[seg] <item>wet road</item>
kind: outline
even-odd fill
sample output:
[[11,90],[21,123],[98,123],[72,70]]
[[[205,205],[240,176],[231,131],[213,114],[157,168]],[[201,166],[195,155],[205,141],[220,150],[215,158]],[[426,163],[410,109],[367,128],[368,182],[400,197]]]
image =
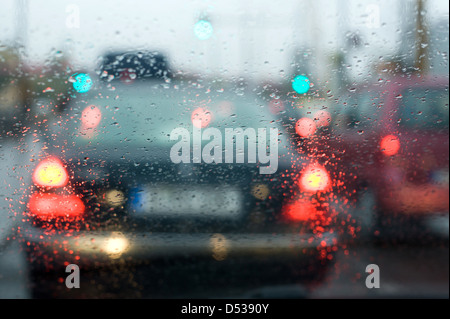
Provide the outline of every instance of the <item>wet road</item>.
[[[235,290],[233,294],[217,291],[202,297],[211,297],[216,293],[218,297],[280,297],[335,298],[376,298],[380,297],[393,298],[416,298],[420,297],[433,298],[449,298],[449,250],[447,244],[440,247],[403,246],[391,247],[373,246],[366,244],[360,246],[348,247],[347,251],[341,251],[337,254],[334,269],[330,270],[324,282],[319,286],[311,291],[305,291],[303,287],[297,286],[282,286],[270,287],[262,286],[259,290],[245,291]],[[30,294],[27,276],[27,266],[25,257],[16,241],[14,242],[0,253],[0,298],[29,298]],[[367,264],[376,263],[380,268],[380,289],[368,289],[365,285],[366,274],[365,269]],[[264,282],[263,277],[260,282]]]

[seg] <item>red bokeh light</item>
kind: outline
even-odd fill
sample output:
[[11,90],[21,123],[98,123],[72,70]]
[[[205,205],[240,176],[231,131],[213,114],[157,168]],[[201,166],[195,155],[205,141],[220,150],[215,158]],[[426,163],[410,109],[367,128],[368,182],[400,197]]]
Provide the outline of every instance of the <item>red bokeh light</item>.
[[314,121],[314,120],[307,118],[302,118],[297,121],[295,128],[297,134],[302,137],[309,137],[313,135],[315,133],[316,129],[316,125]]
[[39,217],[45,217],[49,218],[56,217],[77,217],[83,214],[85,210],[85,206],[81,199],[74,195],[64,195],[49,193],[40,193],[38,192],[31,195],[28,204],[28,208],[31,213]]
[[315,206],[311,201],[304,199],[299,199],[292,202],[283,207],[283,211],[285,216],[290,220],[295,221],[307,221],[314,218],[318,212]]
[[191,120],[194,126],[198,128],[204,128],[208,126],[211,123],[212,119],[212,115],[211,111],[207,110],[206,108],[198,107],[193,111],[191,116]]
[[61,160],[55,157],[50,157],[43,160],[38,164],[33,173],[32,179],[35,184],[39,186],[46,187],[60,187],[65,186],[68,182],[69,178],[66,170]]
[[82,112],[81,120],[83,128],[88,129],[96,128],[100,123],[101,122],[102,114],[99,108],[93,105],[89,105],[91,106],[86,107]]
[[393,135],[388,135],[384,137],[383,137],[380,143],[380,148],[383,153],[388,156],[392,156],[396,154],[397,154],[400,149],[400,143],[399,138]]

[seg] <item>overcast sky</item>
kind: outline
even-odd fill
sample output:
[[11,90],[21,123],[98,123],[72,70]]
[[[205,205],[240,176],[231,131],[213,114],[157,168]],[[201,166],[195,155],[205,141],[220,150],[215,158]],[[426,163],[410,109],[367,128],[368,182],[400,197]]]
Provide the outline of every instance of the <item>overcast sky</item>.
[[[159,1],[129,0],[1,0],[0,21],[0,42],[7,43],[14,39],[19,31],[25,34],[27,51],[30,60],[40,64],[55,50],[67,51],[78,65],[90,67],[96,65],[98,57],[108,49],[158,49],[167,53],[173,66],[183,70],[194,70],[198,72],[220,72],[225,75],[247,73],[256,77],[281,77],[290,70],[294,51],[299,47],[315,47],[322,53],[340,49],[343,45],[343,35],[347,31],[359,31],[373,55],[393,54],[397,48],[402,34],[398,31],[405,1],[380,0],[376,1],[356,0],[279,1],[241,0],[207,1],[163,0]],[[448,19],[448,2],[444,0],[429,0],[427,7],[428,20],[433,21]],[[214,34],[210,39],[202,41],[196,38],[192,27],[201,16],[208,16],[214,28]],[[22,14],[16,14],[20,2],[27,3],[27,18]],[[79,10],[79,27],[75,19]]]

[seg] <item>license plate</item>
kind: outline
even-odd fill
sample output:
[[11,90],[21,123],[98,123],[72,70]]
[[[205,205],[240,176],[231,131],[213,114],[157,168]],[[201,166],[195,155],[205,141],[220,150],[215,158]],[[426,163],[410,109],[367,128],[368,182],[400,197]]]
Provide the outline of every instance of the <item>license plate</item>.
[[242,194],[239,190],[232,188],[219,188],[200,186],[165,186],[153,187],[149,186],[139,189],[135,189],[131,195],[131,204],[136,216],[143,216],[192,217],[201,218],[216,217],[229,219],[238,217],[242,215],[243,207],[243,201]]

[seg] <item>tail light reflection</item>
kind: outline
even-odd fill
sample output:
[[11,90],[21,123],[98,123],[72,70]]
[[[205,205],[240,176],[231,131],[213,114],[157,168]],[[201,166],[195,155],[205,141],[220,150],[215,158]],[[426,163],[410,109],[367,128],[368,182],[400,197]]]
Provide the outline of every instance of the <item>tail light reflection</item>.
[[50,218],[61,217],[78,217],[82,215],[85,210],[85,206],[81,200],[75,195],[64,195],[49,193],[40,193],[38,192],[31,195],[28,204],[28,208],[30,213],[38,217]]

